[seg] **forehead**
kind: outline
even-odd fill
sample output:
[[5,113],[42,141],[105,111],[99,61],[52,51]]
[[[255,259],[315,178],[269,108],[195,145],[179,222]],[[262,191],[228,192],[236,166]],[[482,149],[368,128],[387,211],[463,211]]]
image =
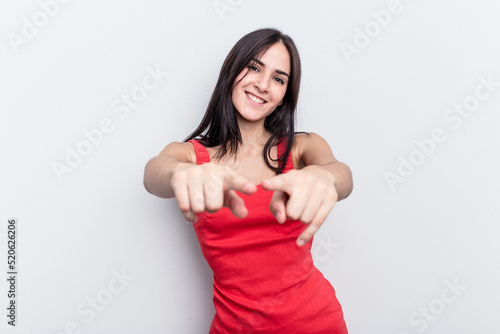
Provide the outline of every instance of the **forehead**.
[[290,55],[286,47],[283,43],[275,43],[268,48],[259,58],[260,61],[265,64],[265,66],[270,68],[274,70],[280,70],[285,72],[290,73],[291,68]]

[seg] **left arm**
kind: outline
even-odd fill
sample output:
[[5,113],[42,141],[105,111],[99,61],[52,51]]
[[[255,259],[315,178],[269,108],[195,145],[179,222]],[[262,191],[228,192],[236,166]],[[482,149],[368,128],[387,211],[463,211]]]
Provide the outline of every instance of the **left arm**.
[[348,166],[336,160],[327,142],[321,137],[313,132],[309,134],[298,134],[295,138],[294,148],[300,169],[296,169],[264,181],[261,184],[264,189],[274,191],[270,206],[271,211],[280,223],[284,223],[286,219],[299,220],[309,225],[297,239],[297,244],[301,246],[309,242],[332,210],[336,202],[349,196],[353,188],[352,175]]
[[329,172],[329,176],[335,187],[338,197],[337,201],[343,200],[349,196],[352,191],[353,187],[352,173],[349,167],[335,158],[331,149],[325,139],[313,132],[297,138],[297,147],[299,159],[299,166],[304,170],[314,170],[318,171]]

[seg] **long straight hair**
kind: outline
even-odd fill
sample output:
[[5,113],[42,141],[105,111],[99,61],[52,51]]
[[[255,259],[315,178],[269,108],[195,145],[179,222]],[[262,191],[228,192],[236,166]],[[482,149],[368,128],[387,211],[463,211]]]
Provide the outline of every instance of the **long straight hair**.
[[[264,147],[263,154],[266,164],[279,175],[283,172],[294,141],[294,131],[295,115],[300,85],[301,71],[300,58],[296,47],[292,39],[278,30],[266,28],[254,31],[241,38],[233,47],[223,63],[218,80],[203,118],[196,130],[184,140],[186,141],[198,138],[203,145],[207,147],[219,146],[214,158],[220,159],[227,153],[235,156],[239,143],[243,142],[237,121],[236,110],[232,102],[232,90],[239,81],[235,82],[237,77],[254,59],[258,59],[271,46],[280,42],[286,47],[290,56],[291,70],[286,92],[282,104],[275,109],[264,121],[264,127],[271,135]],[[286,150],[277,159],[273,159],[270,154],[271,148],[284,140],[286,140]],[[269,160],[278,161],[278,167],[272,166]]]

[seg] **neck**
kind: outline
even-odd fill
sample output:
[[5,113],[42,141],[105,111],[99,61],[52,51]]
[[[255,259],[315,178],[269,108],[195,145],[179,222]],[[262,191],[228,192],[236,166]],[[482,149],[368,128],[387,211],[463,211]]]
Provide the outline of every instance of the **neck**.
[[255,147],[263,147],[271,135],[266,131],[264,127],[264,120],[261,120],[253,122],[245,120],[238,116],[238,123],[242,139],[242,144],[239,146],[244,149]]

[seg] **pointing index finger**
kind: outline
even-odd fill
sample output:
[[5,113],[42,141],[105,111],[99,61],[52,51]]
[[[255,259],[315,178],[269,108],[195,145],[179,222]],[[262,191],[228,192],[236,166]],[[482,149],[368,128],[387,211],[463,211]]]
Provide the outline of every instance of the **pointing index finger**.
[[253,194],[257,189],[258,188],[244,177],[239,175],[235,175],[237,176],[227,176],[224,182],[224,190],[230,190],[230,189],[239,191],[248,195]]
[[261,185],[265,190],[272,191],[278,190],[283,191],[288,193],[285,181],[284,179],[286,176],[285,174],[281,174],[268,179],[261,182]]

